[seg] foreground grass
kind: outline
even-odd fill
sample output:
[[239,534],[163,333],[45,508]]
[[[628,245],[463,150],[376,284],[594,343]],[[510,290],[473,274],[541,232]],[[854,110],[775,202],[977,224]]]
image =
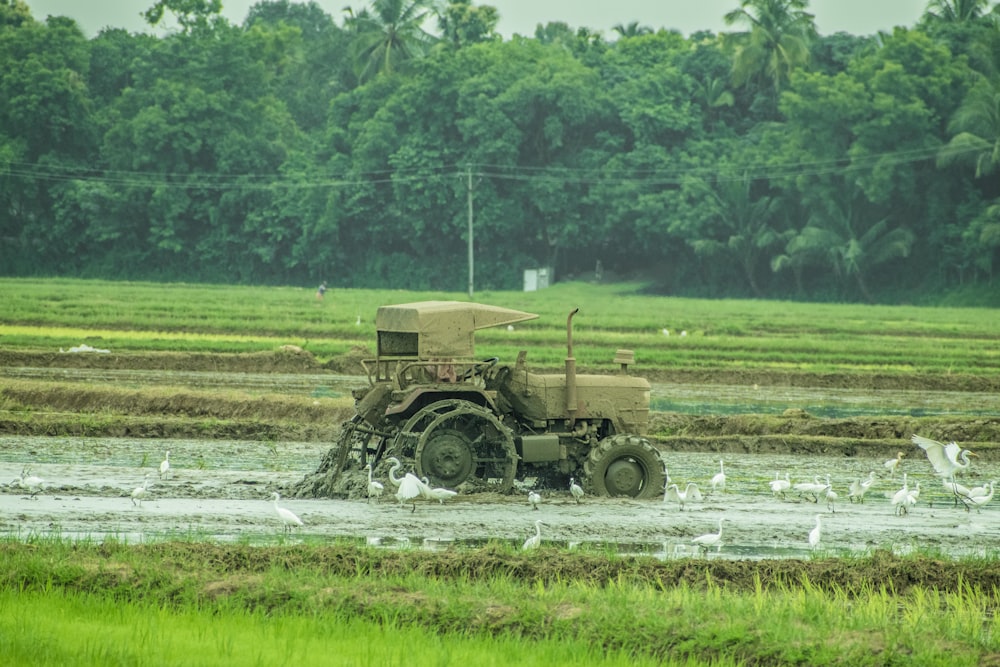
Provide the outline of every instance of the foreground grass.
[[[574,321],[576,337],[575,357],[582,366],[611,368],[616,348],[634,349],[641,368],[809,371],[815,373],[914,373],[990,375],[1000,372],[1000,352],[997,348],[1000,309],[816,304],[739,300],[704,300],[642,295],[640,285],[596,285],[567,282],[539,292],[483,292],[475,300],[539,314],[540,318],[517,325],[514,330],[485,330],[476,335],[480,349],[509,360],[521,349],[530,349],[529,363],[559,367],[565,356],[566,315],[573,306],[584,307]],[[322,303],[314,300],[312,288],[208,286],[71,280],[0,279],[1,344],[4,348],[57,350],[84,343],[118,352],[174,352],[239,353],[271,351],[282,345],[299,345],[324,361],[357,347],[373,349],[375,313],[380,305],[430,299],[466,300],[465,294],[376,290],[333,290]]]
[[0,660],[9,665],[63,665],[104,667],[108,665],[228,665],[295,666],[366,665],[383,667],[431,665],[464,667],[519,664],[540,667],[581,664],[614,667],[666,665],[654,659],[633,656],[623,650],[606,653],[584,641],[540,640],[528,644],[515,637],[441,635],[420,626],[385,624],[335,614],[285,615],[216,606],[165,607],[155,602],[121,602],[107,596],[80,593],[53,594],[0,592]]
[[389,552],[347,545],[280,547],[172,543],[132,546],[43,540],[26,544],[10,541],[0,545],[0,661],[6,664],[324,664],[423,665],[560,664],[977,665],[1000,656],[997,618],[996,560],[943,562],[928,556],[901,558],[881,554],[849,561],[842,559],[754,563],[692,560],[662,563],[651,559],[625,559],[547,549],[528,554],[493,545],[463,553]]

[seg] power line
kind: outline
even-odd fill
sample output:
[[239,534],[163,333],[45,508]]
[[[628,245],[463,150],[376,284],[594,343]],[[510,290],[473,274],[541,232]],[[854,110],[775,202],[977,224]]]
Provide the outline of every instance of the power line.
[[[106,170],[15,162],[8,162],[0,166],[0,175],[56,182],[83,181],[121,187],[144,188],[169,188],[212,191],[234,190],[261,191],[285,189],[352,188],[375,185],[426,182],[428,178],[464,174],[472,168],[479,177],[501,180],[583,185],[620,184],[655,186],[679,186],[694,179],[711,183],[745,179],[758,180],[773,180],[793,177],[835,175],[861,169],[869,169],[879,164],[905,165],[935,159],[942,149],[938,147],[923,148],[803,162],[747,165],[732,164],[707,167],[686,166],[672,169],[535,167],[520,165],[466,164],[459,166],[454,164],[352,173],[345,177],[330,176],[296,179],[280,174],[243,174]],[[960,151],[950,150],[951,156],[979,152],[974,147]]]

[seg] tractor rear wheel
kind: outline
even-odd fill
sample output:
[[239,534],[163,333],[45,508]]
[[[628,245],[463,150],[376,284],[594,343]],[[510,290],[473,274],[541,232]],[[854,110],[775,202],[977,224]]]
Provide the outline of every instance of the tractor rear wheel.
[[584,465],[585,481],[593,494],[604,496],[625,496],[637,498],[656,498],[663,493],[666,482],[666,476],[664,464],[658,452],[646,438],[632,435],[614,435],[600,441],[596,447],[592,449]]
[[427,476],[432,485],[455,488],[464,483],[474,484],[479,490],[508,491],[513,485],[518,459],[512,433],[491,411],[474,403],[459,399],[447,399],[429,405],[411,417],[397,437],[397,442],[415,442],[413,457],[418,477]]

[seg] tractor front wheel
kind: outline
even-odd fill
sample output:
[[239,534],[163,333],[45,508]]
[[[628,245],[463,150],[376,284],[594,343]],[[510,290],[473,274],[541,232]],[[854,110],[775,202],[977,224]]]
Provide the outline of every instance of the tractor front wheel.
[[636,498],[656,498],[663,493],[666,482],[665,466],[658,452],[646,438],[632,435],[615,435],[604,439],[591,451],[584,465],[585,480],[593,494],[604,496],[624,496]]

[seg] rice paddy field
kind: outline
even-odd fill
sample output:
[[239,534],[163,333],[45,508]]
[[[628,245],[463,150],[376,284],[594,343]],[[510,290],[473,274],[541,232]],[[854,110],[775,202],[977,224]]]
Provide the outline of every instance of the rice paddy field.
[[[537,513],[520,497],[461,497],[451,504],[367,503],[361,490],[339,499],[282,499],[307,525],[285,533],[274,512],[270,491],[286,491],[311,470],[352,412],[351,388],[364,381],[358,360],[371,354],[377,306],[429,299],[467,300],[465,294],[332,290],[319,302],[312,289],[0,279],[0,664],[15,664],[676,665],[975,665],[1000,663],[996,616],[1000,587],[1000,524],[992,503],[968,511],[953,504],[909,440],[911,433],[956,440],[978,453],[968,484],[1000,479],[998,373],[998,310],[692,300],[646,295],[640,285],[561,284],[537,293],[477,293],[476,300],[539,314],[539,319],[477,334],[477,354],[513,359],[522,348],[535,369],[560,369],[565,355],[565,316],[574,306],[574,355],[583,372],[611,372],[617,348],[635,350],[633,372],[652,381],[652,434],[675,481],[707,482],[724,459],[730,486],[682,509],[659,500],[591,499],[577,506],[563,489],[548,490]],[[788,471],[795,480],[830,474],[841,497],[833,504],[771,494],[767,482]],[[897,516],[886,496],[901,484],[880,468],[899,449],[907,451],[899,470],[924,486],[909,516]],[[878,468],[879,484],[862,505],[847,501],[847,483]],[[694,548],[692,537],[714,531],[721,517],[725,539],[716,550]],[[11,482],[27,467],[48,481],[39,494]],[[537,516],[544,519],[542,547],[521,550]],[[155,473],[165,449],[171,448],[175,473],[161,481]],[[156,480],[138,505],[129,496],[148,472]],[[806,536],[820,514],[824,540],[811,548]]]

